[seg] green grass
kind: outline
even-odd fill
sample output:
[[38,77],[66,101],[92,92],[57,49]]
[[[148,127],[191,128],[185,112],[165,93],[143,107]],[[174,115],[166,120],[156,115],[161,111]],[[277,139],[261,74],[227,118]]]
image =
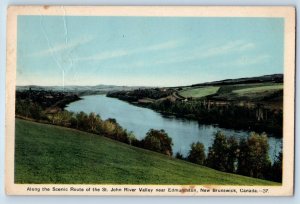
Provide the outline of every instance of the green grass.
[[205,167],[179,160],[160,154],[131,146],[108,139],[108,138],[61,127],[42,124],[16,119],[15,180],[16,183],[27,183],[44,184],[48,183],[65,184],[207,184],[230,185],[280,185],[280,184],[268,181],[221,172]]
[[272,84],[274,85],[259,86],[247,88],[240,89],[234,90],[232,92],[237,94],[239,95],[243,95],[259,93],[271,91],[275,91],[282,90],[283,88],[283,84]]
[[179,92],[180,95],[186,98],[190,97],[195,98],[199,98],[214,94],[218,91],[220,87],[214,86],[207,86],[209,87],[192,88],[184,90]]

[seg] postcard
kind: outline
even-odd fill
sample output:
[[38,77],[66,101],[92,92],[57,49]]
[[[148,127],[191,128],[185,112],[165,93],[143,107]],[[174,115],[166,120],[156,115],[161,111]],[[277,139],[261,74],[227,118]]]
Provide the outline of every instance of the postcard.
[[11,195],[47,195],[150,196],[293,196],[294,170],[295,28],[295,7],[223,7],[173,6],[11,6],[8,8],[7,41],[6,102],[6,194]]

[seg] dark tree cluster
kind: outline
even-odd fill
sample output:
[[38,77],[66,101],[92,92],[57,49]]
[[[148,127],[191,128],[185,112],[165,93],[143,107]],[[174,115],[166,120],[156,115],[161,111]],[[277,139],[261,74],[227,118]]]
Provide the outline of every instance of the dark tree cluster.
[[261,105],[257,104],[254,106],[241,106],[237,104],[231,103],[224,104],[220,105],[220,103],[203,100],[178,101],[172,101],[168,99],[157,101],[149,105],[150,108],[165,113],[174,114],[180,117],[186,117],[197,120],[202,123],[211,124],[219,124],[220,127],[249,130],[253,130],[257,132],[269,132],[278,137],[282,137],[283,114],[282,110],[265,108]]
[[161,153],[171,156],[172,156],[173,152],[172,151],[172,144],[173,146],[172,140],[164,130],[158,130],[150,129],[147,133],[145,138],[142,140],[142,144],[145,149],[147,149]]
[[138,89],[131,91],[126,91],[110,92],[106,95],[109,97],[113,97],[116,98],[130,102],[134,102],[144,98],[158,99],[166,97],[172,94],[174,91],[173,89],[161,88],[153,88],[149,89]]
[[205,157],[205,148],[203,144],[199,142],[195,143],[192,143],[191,145],[191,149],[188,156],[187,160],[193,163],[199,164],[200,165],[204,165],[206,155]]
[[189,154],[186,159],[179,153],[176,154],[176,158],[186,160],[193,163],[204,165],[217,170],[231,173],[235,173],[251,177],[265,179],[280,182],[282,181],[282,152],[281,152],[272,166],[268,153],[269,147],[266,134],[259,134],[252,132],[247,139],[242,139],[239,141],[233,137],[227,137],[221,132],[217,132],[213,143],[209,150],[206,158],[204,145],[201,143],[192,143]]
[[43,110],[43,109],[38,103],[30,101],[31,100],[17,100],[16,103],[15,111],[16,115],[18,115],[26,118],[30,118],[38,120],[47,120],[47,117]]
[[222,132],[217,132],[213,143],[211,147],[210,146],[208,155],[206,163],[210,167],[221,171],[230,172],[235,172],[238,153],[238,144],[237,140],[233,137],[231,137],[227,138]]
[[16,93],[16,99],[20,102],[29,102],[37,104],[44,109],[46,108],[55,106],[60,108],[64,108],[66,104],[80,99],[78,95],[67,93],[51,91],[41,90],[36,90],[28,89],[30,90],[18,91]]

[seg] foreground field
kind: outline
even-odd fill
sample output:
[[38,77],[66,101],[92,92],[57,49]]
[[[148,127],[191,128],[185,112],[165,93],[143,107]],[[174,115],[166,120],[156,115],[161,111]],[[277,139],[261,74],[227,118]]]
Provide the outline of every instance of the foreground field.
[[42,183],[79,184],[208,184],[231,185],[279,185],[278,183],[231,174],[221,172],[205,167],[179,160],[157,153],[134,147],[99,136],[65,128],[37,123],[16,119],[15,180],[16,183],[34,183],[38,184]]

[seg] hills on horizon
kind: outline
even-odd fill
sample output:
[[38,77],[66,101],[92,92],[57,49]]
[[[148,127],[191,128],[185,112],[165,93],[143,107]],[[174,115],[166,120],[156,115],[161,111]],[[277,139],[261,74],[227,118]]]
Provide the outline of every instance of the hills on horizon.
[[[154,87],[144,86],[126,86],[112,85],[98,84],[100,85],[90,86],[73,85],[63,86],[49,86],[33,85],[17,86],[17,90],[19,91],[31,89],[44,90],[60,91],[71,92],[81,92],[81,95],[85,93],[90,94],[92,90],[92,92],[102,93],[106,93],[110,91],[118,91],[122,90],[124,91],[128,90],[128,91],[136,89],[149,88],[162,88],[164,87],[160,87],[152,86]],[[252,83],[273,82],[282,83],[283,81],[283,74],[273,74],[269,75],[265,75],[253,77],[247,77],[232,79],[227,79],[209,82],[194,84],[183,86],[173,86],[173,88],[184,87],[204,86],[219,85],[243,84]]]

